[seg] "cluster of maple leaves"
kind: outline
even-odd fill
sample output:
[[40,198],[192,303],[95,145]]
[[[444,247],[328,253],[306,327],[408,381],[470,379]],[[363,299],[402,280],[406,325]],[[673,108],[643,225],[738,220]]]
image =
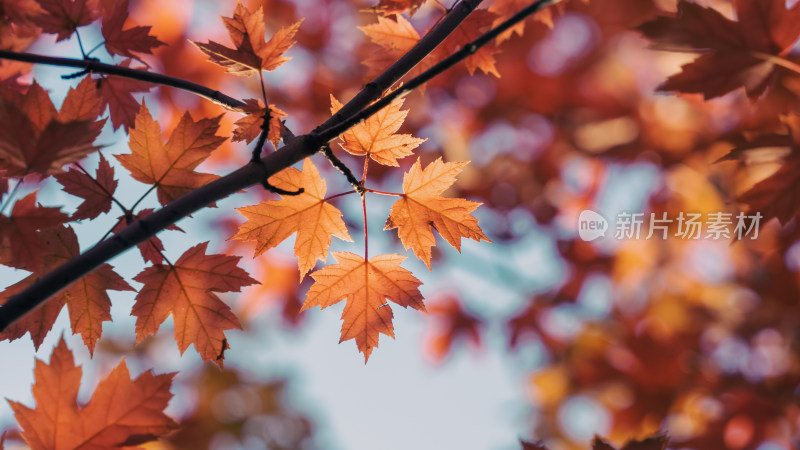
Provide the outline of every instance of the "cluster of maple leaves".
[[[384,228],[396,230],[401,244],[430,268],[436,261],[434,229],[457,250],[463,238],[489,241],[471,214],[480,203],[458,197],[475,197],[499,211],[527,210],[546,228],[571,211],[591,207],[611,163],[654,159],[674,185],[688,185],[680,196],[668,191],[649,203],[654,212],[744,205],[771,221],[757,243],[735,243],[736,279],[720,287],[683,282],[675,241],[623,249],[610,255],[587,244],[558,236],[558,252],[571,269],[562,286],[534,295],[507,322],[510,348],[524,352],[527,337],[535,335],[551,356],[550,364],[529,377],[539,414],[537,438],[569,440],[558,424],[559,408],[573,392],[597,398],[612,414],[612,437],[619,442],[651,435],[657,429],[676,430],[670,441],[679,446],[750,448],[767,439],[783,443],[797,428],[785,420],[797,411],[790,401],[797,384],[796,360],[789,356],[786,371],[768,376],[763,387],[739,373],[720,370],[712,364],[710,330],[739,336],[757,348],[771,330],[782,335],[790,352],[795,348],[797,281],[784,259],[796,241],[800,171],[799,76],[795,45],[800,34],[800,5],[779,0],[679,1],[665,12],[665,2],[635,0],[571,1],[537,14],[537,23],[521,23],[467,59],[466,70],[504,79],[494,98],[468,117],[459,138],[473,139],[488,117],[501,116],[515,124],[524,110],[559,118],[553,143],[530,159],[514,153],[495,156],[471,183],[454,183],[466,163],[408,158],[424,140],[399,131],[410,114],[400,99],[340,136],[332,149],[364,164],[359,190],[330,194],[320,169],[310,159],[270,177],[269,184],[284,191],[303,191],[238,209],[246,221],[232,233],[232,240],[254,243],[256,257],[294,235],[299,279],[313,279],[301,309],[330,306],[345,299],[341,340],[353,339],[367,360],[382,334],[394,336],[391,303],[425,311],[419,280],[401,266],[405,256],[333,251],[335,263],[313,271],[319,260],[326,261],[333,237],[353,241],[334,199],[358,193],[364,209],[369,195],[396,195]],[[114,168],[101,153],[96,168],[82,166],[81,159],[101,149],[95,141],[106,121],[129,132],[130,154],[113,155],[133,178],[149,186],[162,206],[218,177],[196,169],[225,143],[223,115],[198,120],[183,112],[167,139],[145,103],[132,97],[153,87],[143,81],[91,73],[71,88],[59,110],[38,82],[22,83],[18,76],[29,68],[4,61],[0,71],[0,195],[5,195],[0,217],[0,263],[33,273],[0,293],[1,303],[81,251],[70,222],[94,219],[116,207],[122,212],[112,233],[153,211],[118,204]],[[81,376],[62,340],[48,363],[36,362],[35,410],[12,403],[29,444],[47,449],[56,437],[70,443],[113,436],[113,445],[136,445],[176,427],[164,413],[171,376],[144,374],[131,382],[123,362],[96,390],[95,398],[80,409],[74,396]],[[258,282],[238,266],[239,257],[207,253],[207,243],[197,245],[172,262],[163,255],[164,244],[156,236],[138,246],[147,267],[132,279],[141,284],[134,307],[137,342],[154,333],[171,314],[180,352],[193,345],[204,360],[221,362],[227,345],[225,331],[241,327],[238,317],[216,294],[236,291]],[[67,40],[82,27],[98,22],[108,54],[120,57],[119,66],[147,65],[147,56],[163,44],[144,26],[127,26],[128,1],[107,0],[7,0],[2,2],[1,48],[21,51],[45,32]],[[10,340],[29,333],[38,348],[66,304],[72,329],[93,353],[110,313],[109,290],[135,290],[106,263],[0,334]],[[223,22],[233,44],[191,42],[229,74],[259,77],[288,61],[284,54],[303,31],[302,20],[287,21],[267,40],[263,10],[238,5]],[[698,55],[663,80],[657,90],[681,95],[680,105],[694,114],[690,125],[664,119],[661,103],[636,90],[613,53],[624,47],[629,28],[658,51]],[[420,41],[420,32],[410,20],[425,0],[381,0],[374,23],[359,27],[375,48],[363,60],[370,80]],[[598,43],[557,76],[543,76],[515,66],[557,21],[561,13],[592,22]],[[545,325],[554,312],[573,306],[590,279],[605,276],[620,287],[610,314],[567,338]],[[243,100],[230,140],[251,144],[263,135],[276,149],[287,135],[281,92]],[[524,0],[494,0],[468,17],[461,27],[408,75],[413,77],[531,2]],[[427,307],[445,326],[432,342],[435,358],[442,359],[461,338],[480,344],[486,319],[451,299]],[[72,214],[38,204],[36,191],[15,200],[11,187],[52,176],[66,192],[85,200]],[[574,157],[591,159],[592,181],[583,193],[553,195],[564,183],[562,169]],[[610,144],[590,146],[581,137],[591,126],[619,123],[636,124],[639,135],[616,142],[609,126]],[[57,403],[76,421],[94,421],[94,428],[58,437],[43,416]],[[755,294],[761,302],[757,313],[738,316],[713,302],[741,289]],[[628,312],[630,279],[659,279],[671,289],[648,288],[647,306]],[[381,192],[366,183],[410,160],[400,192]],[[129,409],[95,421],[96,411],[108,406],[112,384],[133,400],[119,403]],[[334,114],[342,105],[327,89],[315,97],[330,99],[315,107]],[[665,448],[665,437],[627,443],[624,448]],[[702,399],[721,399],[721,412],[708,413]],[[753,167],[766,162],[778,169],[753,176]],[[697,424],[691,433],[677,426],[677,417]],[[143,420],[135,426],[119,419],[130,412]],[[60,379],[60,392],[43,388]],[[593,448],[613,448],[598,438]],[[641,262],[655,253],[658,264]],[[455,184],[454,198],[442,195]],[[697,180],[712,179],[713,189]],[[544,447],[524,442],[523,449]]]

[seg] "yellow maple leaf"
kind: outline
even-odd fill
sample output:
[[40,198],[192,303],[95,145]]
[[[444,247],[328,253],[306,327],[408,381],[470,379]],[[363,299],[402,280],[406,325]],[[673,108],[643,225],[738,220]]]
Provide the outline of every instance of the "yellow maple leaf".
[[[426,139],[416,138],[409,134],[396,134],[408,114],[408,110],[401,110],[404,99],[398,98],[382,110],[340,135],[342,148],[353,155],[368,156],[380,164],[398,167],[397,159],[410,155]],[[331,94],[331,113],[335,114],[343,105]]]
[[422,283],[408,271],[400,266],[405,257],[397,254],[381,255],[375,256],[367,260],[363,257],[349,252],[334,252],[333,256],[338,263],[327,266],[311,274],[315,282],[309,290],[301,311],[318,305],[322,309],[347,299],[342,316],[343,321],[340,342],[355,338],[358,349],[364,354],[365,364],[374,348],[378,346],[379,333],[394,338],[392,319],[393,315],[391,308],[386,302],[387,299],[401,306],[426,311],[421,293],[418,288]]
[[460,251],[461,236],[477,241],[484,240],[491,242],[483,233],[471,212],[481,204],[463,199],[441,197],[441,193],[455,182],[457,176],[468,162],[444,162],[439,158],[422,170],[419,158],[404,177],[403,187],[404,195],[392,207],[384,229],[397,228],[399,237],[406,249],[411,248],[417,257],[423,261],[431,269],[431,247],[435,245],[435,240],[431,227],[435,228],[450,244]]
[[343,240],[352,242],[339,209],[324,200],[327,188],[326,183],[311,160],[305,159],[302,172],[293,168],[288,168],[270,177],[269,181],[272,185],[285,190],[296,190],[302,187],[305,191],[300,195],[284,197],[278,200],[264,201],[259,204],[236,209],[248,219],[231,239],[257,242],[255,252],[256,256],[275,246],[296,232],[295,253],[298,258],[298,265],[301,272],[301,278],[313,268],[317,259],[326,259],[332,234]]

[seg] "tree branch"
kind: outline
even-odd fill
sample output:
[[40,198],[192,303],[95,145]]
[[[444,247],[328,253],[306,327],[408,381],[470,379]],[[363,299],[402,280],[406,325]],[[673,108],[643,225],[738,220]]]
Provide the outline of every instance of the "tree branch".
[[191,92],[229,109],[238,110],[245,106],[244,102],[228,96],[220,92],[186,80],[143,70],[106,64],[90,59],[78,59],[55,57],[26,53],[21,53],[5,50],[0,50],[0,59],[4,59],[32,63],[79,68],[90,72],[134,79],[155,84],[173,87]]
[[[232,173],[190,192],[151,214],[132,223],[116,235],[100,243],[43,276],[22,292],[12,296],[0,308],[0,333],[12,323],[53,295],[101,265],[196,211],[243,189],[253,185],[319,151],[328,141],[321,138],[336,132],[331,139],[370,115],[358,114],[417,64],[452,32],[483,0],[462,0],[449,12],[447,16],[414,47],[373,81],[365,86],[358,94],[335,114],[311,133],[290,139],[281,149],[264,157],[257,163],[250,163]],[[459,58],[447,57],[448,68],[474,51],[478,48],[475,43],[468,45],[470,51],[458,51]],[[528,15],[557,0],[538,0]],[[434,66],[438,75],[443,69],[441,63]],[[349,122],[348,126],[338,125],[343,122]],[[518,15],[517,22],[526,17]],[[488,38],[482,45],[494,38]],[[371,108],[377,112],[380,108]]]

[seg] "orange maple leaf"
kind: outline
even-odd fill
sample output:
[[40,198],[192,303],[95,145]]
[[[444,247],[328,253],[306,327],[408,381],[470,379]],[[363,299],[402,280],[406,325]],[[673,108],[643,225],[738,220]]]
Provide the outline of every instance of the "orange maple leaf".
[[491,242],[482,232],[475,217],[469,214],[481,204],[463,199],[441,197],[441,193],[455,182],[457,176],[468,162],[443,162],[440,157],[422,170],[419,158],[404,177],[403,186],[404,195],[392,207],[384,229],[398,228],[398,235],[405,248],[412,248],[416,256],[423,261],[431,269],[431,247],[436,245],[431,227],[435,228],[450,244],[460,251],[461,236],[477,241],[484,240]]
[[203,360],[215,360],[221,365],[227,342],[223,331],[242,327],[230,307],[219,299],[215,292],[238,292],[241,287],[258,283],[237,265],[240,257],[221,255],[206,255],[207,242],[188,249],[174,264],[157,264],[139,273],[133,280],[144,284],[137,296],[132,315],[137,317],[136,325],[137,343],[146,337],[157,332],[159,327],[171,313],[174,321],[174,335],[181,354],[193,343]]
[[210,61],[227,68],[227,72],[237,75],[248,76],[265,70],[270,71],[275,69],[292,58],[282,56],[294,43],[293,39],[298,30],[302,20],[281,29],[266,43],[264,39],[265,29],[263,7],[259,7],[256,11],[251,12],[239,2],[236,7],[232,18],[223,17],[223,21],[236,48],[232,49],[213,41],[204,44],[193,41],[189,41],[209,56]]
[[[261,134],[263,118],[267,110],[259,100],[253,99],[245,99],[246,106],[242,109],[248,114],[234,123],[236,127],[233,132],[232,141],[244,141],[249,144]],[[269,104],[269,131],[266,139],[277,149],[279,143],[282,138],[282,134],[284,127],[281,119],[287,116],[286,112],[278,108],[274,104]]]
[[123,0],[117,2],[110,12],[103,17],[101,30],[104,38],[104,44],[110,55],[119,55],[140,60],[133,52],[151,54],[154,47],[166,45],[150,34],[151,26],[137,26],[122,30],[128,16],[128,0]]
[[132,380],[124,359],[114,370],[99,383],[88,403],[82,407],[76,403],[83,370],[74,363],[73,355],[62,338],[53,350],[49,364],[37,359],[34,372],[33,396],[37,407],[31,408],[14,401],[8,401],[22,430],[22,437],[33,450],[49,450],[83,448],[114,448],[136,445],[154,440],[178,426],[164,411],[171,397],[170,389],[174,373],[154,375],[150,372],[145,372]]
[[284,197],[278,200],[264,201],[259,204],[236,209],[248,219],[231,239],[253,241],[257,243],[255,251],[256,256],[277,245],[296,232],[295,252],[302,279],[314,266],[317,259],[326,260],[332,234],[343,240],[352,242],[339,209],[324,200],[327,189],[326,183],[311,160],[305,158],[302,172],[292,168],[285,169],[269,178],[270,183],[279,188],[292,191],[302,187],[305,191],[300,195]]
[[[92,355],[96,342],[100,339],[102,332],[102,323],[111,320],[110,310],[111,301],[106,290],[129,291],[135,290],[107,264],[103,264],[92,272],[67,287],[0,333],[0,338],[12,340],[19,338],[30,332],[35,348],[38,348],[52,327],[64,305],[68,308],[71,326],[74,334],[81,334],[84,342]],[[21,292],[46,273],[72,259],[80,253],[77,237],[70,227],[59,227],[41,232],[41,242],[49,249],[49,253],[45,255],[43,268],[8,288],[0,294],[3,303],[11,296]]]
[[[366,156],[381,164],[395,167],[399,166],[397,159],[410,155],[426,139],[416,138],[409,134],[396,134],[408,114],[408,110],[400,110],[404,102],[404,98],[399,98],[372,116],[354,126],[349,130],[340,135],[342,148],[353,155]],[[335,114],[343,105],[331,94],[331,113]]]
[[10,176],[20,176],[32,173],[38,173],[46,175],[60,172],[62,166],[79,160],[100,147],[91,144],[99,134],[106,120],[96,121],[92,120],[99,114],[98,101],[91,96],[92,82],[84,80],[75,88],[70,89],[65,99],[61,112],[57,112],[46,91],[35,80],[24,95],[11,90],[0,89],[0,121],[6,125],[0,131],[0,169],[5,169]]
[[367,261],[364,257],[348,252],[334,252],[333,256],[338,263],[323,268],[311,274],[315,281],[309,290],[301,311],[318,305],[322,309],[347,299],[342,315],[343,323],[340,342],[355,338],[358,349],[364,354],[365,364],[374,348],[378,346],[379,333],[395,338],[392,322],[393,314],[391,308],[385,301],[387,299],[401,306],[426,311],[421,293],[418,288],[422,283],[407,270],[399,266],[406,257],[395,254],[373,256]]
[[706,99],[715,98],[743,86],[749,98],[756,98],[764,92],[772,81],[780,59],[788,53],[800,34],[800,5],[796,4],[788,10],[784,0],[737,0],[733,2],[738,20],[732,21],[714,9],[681,0],[678,4],[677,16],[671,17],[659,17],[637,28],[652,41],[655,48],[677,51],[689,51],[701,53],[700,57],[682,67],[680,72],[668,78],[658,89],[662,91],[677,91],[689,93],[702,93]]
[[159,202],[163,205],[194,189],[220,178],[216,175],[195,172],[195,168],[207,158],[226,138],[215,135],[219,127],[220,116],[195,122],[188,112],[183,115],[167,142],[163,142],[160,126],[152,117],[143,101],[135,122],[135,127],[130,132],[129,146],[132,154],[114,155],[137,181],[156,186]]

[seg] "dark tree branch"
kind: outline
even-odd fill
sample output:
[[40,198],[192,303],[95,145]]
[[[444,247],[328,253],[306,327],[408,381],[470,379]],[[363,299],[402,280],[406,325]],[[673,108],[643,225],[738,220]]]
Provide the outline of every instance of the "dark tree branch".
[[21,53],[5,50],[0,50],[0,59],[4,59],[32,63],[79,68],[89,72],[124,77],[160,85],[169,86],[191,92],[229,109],[238,110],[245,106],[244,102],[228,96],[220,92],[189,81],[143,70],[106,64],[100,62],[93,59],[76,59],[46,56],[27,53]]
[[[250,163],[232,173],[194,190],[151,214],[134,222],[117,234],[86,251],[43,276],[22,292],[12,296],[0,308],[0,332],[50,297],[96,268],[191,214],[234,193],[251,186],[321,150],[326,143],[370,115],[358,114],[416,65],[453,31],[482,0],[462,0],[448,13],[446,17],[413,48],[363,89],[334,115],[318,127],[314,132],[291,139],[278,151],[268,154],[257,163]],[[529,14],[556,0],[539,0],[532,5],[533,9]],[[473,42],[467,52],[460,51],[459,61],[478,49]],[[85,67],[85,63],[73,64],[74,60],[64,60],[71,67]],[[175,79],[160,76],[145,81],[169,79],[171,84]],[[444,69],[440,63],[435,66],[438,75]],[[449,67],[456,63],[455,58],[447,58]],[[337,126],[344,121],[350,122],[349,126]],[[373,108],[377,103],[372,106],[373,114],[383,107]],[[0,58],[4,57],[10,52],[1,52]],[[155,74],[133,70],[150,76]],[[517,22],[526,17],[517,15]],[[124,72],[130,74],[130,68]],[[43,62],[38,60],[27,62]]]

